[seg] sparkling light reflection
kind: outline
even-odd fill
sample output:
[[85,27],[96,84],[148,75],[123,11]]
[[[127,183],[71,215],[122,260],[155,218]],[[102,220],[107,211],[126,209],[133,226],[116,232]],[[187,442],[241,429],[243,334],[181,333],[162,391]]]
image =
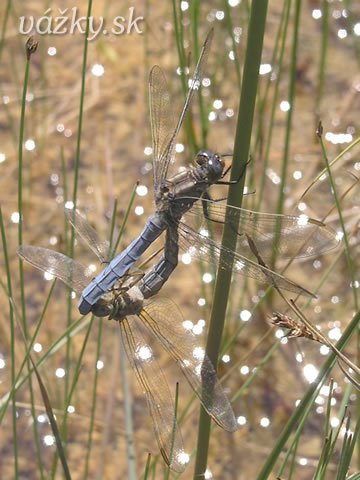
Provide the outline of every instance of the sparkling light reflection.
[[152,350],[150,346],[148,345],[144,345],[139,348],[136,349],[136,355],[139,359],[144,360],[149,360],[152,356]]
[[270,421],[269,418],[265,417],[264,417],[262,418],[261,418],[260,422],[260,426],[264,427],[262,428],[266,428],[270,425]]
[[146,196],[148,192],[148,190],[147,186],[143,185],[138,185],[136,189],[136,193],[140,196]]
[[25,149],[29,151],[33,151],[35,149],[36,145],[34,140],[32,139],[27,139],[24,144]]
[[19,223],[20,215],[19,217],[19,212],[14,212],[12,213],[10,218],[13,223],[17,224]]
[[65,369],[61,368],[57,368],[55,372],[56,377],[61,378],[63,378],[64,377],[66,373]]
[[312,364],[307,364],[303,369],[303,373],[305,378],[309,383],[313,383],[317,377],[318,373],[318,369]]
[[52,435],[46,435],[43,437],[43,441],[46,446],[51,446],[55,444],[55,437]]
[[245,425],[247,421],[246,419],[247,418],[243,416],[239,416],[238,418],[237,416],[237,423],[240,425]]
[[91,72],[94,76],[99,77],[103,76],[104,72],[104,68],[103,65],[99,64],[94,64],[91,69]]
[[141,206],[136,206],[134,211],[136,215],[140,216],[144,214],[144,208]]
[[202,278],[204,283],[210,283],[213,279],[213,278],[212,274],[208,273],[205,273]]

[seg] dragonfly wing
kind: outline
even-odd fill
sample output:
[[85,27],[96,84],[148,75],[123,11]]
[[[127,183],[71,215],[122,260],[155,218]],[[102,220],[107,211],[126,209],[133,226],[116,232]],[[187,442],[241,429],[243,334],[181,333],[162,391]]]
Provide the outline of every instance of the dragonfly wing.
[[229,223],[234,225],[234,229],[239,233],[237,241],[236,251],[251,257],[252,253],[249,247],[246,235],[254,239],[259,252],[265,261],[270,261],[274,248],[282,259],[305,257],[318,255],[336,247],[339,243],[336,233],[332,228],[319,221],[310,218],[305,215],[295,216],[262,213],[229,206],[227,211],[226,204],[209,200],[203,200],[209,216],[213,221],[208,222],[204,217],[203,207],[200,202],[194,205],[190,211],[183,216],[184,223],[191,225],[200,224],[203,233],[211,226],[215,234],[222,234],[222,225],[225,220]]
[[174,127],[174,120],[171,107],[171,100],[169,91],[164,73],[160,67],[156,65],[150,70],[149,83],[150,110],[153,156],[153,179],[155,191],[165,178],[168,170],[169,164],[172,158],[173,154],[171,142],[173,137]]
[[182,472],[185,468],[186,464],[182,439],[180,431],[176,426],[175,410],[170,391],[165,378],[158,364],[153,355],[151,348],[144,339],[138,325],[138,319],[134,316],[130,316],[120,321],[120,330],[123,343],[128,359],[145,394],[152,421],[155,434],[160,450],[166,462],[173,471]]
[[217,378],[215,369],[194,334],[183,326],[183,319],[181,313],[176,305],[168,299],[158,298],[154,301],[149,303],[140,314],[141,319],[176,362],[192,388],[199,398],[205,409],[218,425],[228,431],[236,431],[237,423],[230,403]]
[[78,262],[58,252],[38,246],[26,245],[22,245],[17,249],[17,253],[21,258],[37,268],[56,277],[62,281],[76,292],[81,294],[82,290],[86,287],[93,276],[93,272]]
[[159,66],[154,66],[151,71],[149,80],[150,98],[151,125],[153,142],[154,176],[154,185],[155,189],[166,178],[170,162],[174,161],[174,152],[175,142],[185,116],[191,104],[195,92],[199,90],[211,43],[213,36],[213,29],[211,29],[208,34],[203,45],[193,76],[190,82],[184,105],[175,128],[173,128],[173,119],[170,106],[170,96],[164,74]]
[[[208,237],[207,234],[197,232],[181,222],[179,224],[179,245],[189,254],[193,257],[196,257],[208,262],[217,261],[222,254],[222,267],[244,276],[253,278],[263,284],[268,284],[302,295],[313,296],[313,294],[299,285],[281,275],[276,273],[260,264],[245,257],[217,243]],[[261,255],[263,253],[257,249]],[[254,242],[256,248],[256,242]]]
[[85,242],[91,250],[95,253],[102,263],[109,263],[110,245],[108,241],[101,239],[96,231],[90,225],[87,221],[79,212],[79,211],[72,208],[65,207],[64,212],[67,219],[71,224],[74,228],[77,233]]

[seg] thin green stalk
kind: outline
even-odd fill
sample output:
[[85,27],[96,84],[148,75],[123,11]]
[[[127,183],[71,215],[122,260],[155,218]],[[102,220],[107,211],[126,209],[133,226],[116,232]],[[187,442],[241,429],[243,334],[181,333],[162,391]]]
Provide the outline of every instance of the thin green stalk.
[[293,450],[293,454],[292,457],[289,471],[288,480],[291,480],[295,469],[296,463],[296,458],[299,444],[299,440],[298,440],[295,445]]
[[126,224],[128,219],[129,214],[133,204],[135,198],[137,186],[138,186],[138,182],[136,182],[130,198],[124,218],[114,245],[113,250],[112,248],[111,258],[114,256],[119,244],[122,235]]
[[[357,12],[354,16],[354,12],[352,10],[352,6],[350,0],[345,0],[344,2],[346,9],[347,14],[346,17],[348,28],[349,31],[353,41],[353,43],[355,54],[355,56],[357,63],[359,69],[360,63],[360,47],[359,42],[358,35],[355,34],[354,27],[357,17]],[[353,4],[356,5],[356,2]]]
[[324,85],[325,71],[327,48],[328,44],[329,24],[329,4],[327,0],[322,0],[322,36],[320,57],[318,78],[318,82],[316,91],[315,104],[315,111],[318,116],[320,113],[320,103],[322,98]]
[[[332,192],[335,202],[343,235],[343,239],[345,247],[345,252],[349,274],[350,276],[353,296],[354,300],[354,308],[356,312],[359,312],[358,292],[357,293],[355,278],[354,265],[351,254],[350,247],[346,230],[344,221],[341,210],[341,206],[337,195],[336,186],[334,181],[322,138],[322,126],[320,122],[318,131],[321,148],[332,190]],[[357,415],[360,416],[360,393],[358,390],[356,394],[357,396],[356,405]],[[358,364],[360,360],[360,330],[358,330],[357,349]],[[357,443],[358,451],[358,466],[360,469],[360,442]]]
[[[117,199],[115,199],[113,207],[113,211],[111,221],[109,239],[109,244],[112,245],[113,241],[113,237],[114,233],[116,220],[117,208],[118,203]],[[110,249],[111,251],[111,248]]]
[[[13,306],[10,300],[12,297],[12,293],[11,276],[9,262],[4,224],[3,223],[2,210],[0,206],[0,224],[2,243],[5,266],[7,281],[7,286],[9,302],[10,337],[11,363],[11,385],[15,386],[15,341],[14,318]],[[18,479],[18,451],[17,447],[16,408],[16,399],[14,394],[12,400],[12,424],[13,444],[14,466],[14,478]]]
[[[248,159],[257,88],[263,41],[267,8],[267,1],[261,0],[253,0],[251,10],[243,77],[243,85],[241,95],[234,148],[233,163],[231,176],[233,180],[238,178],[240,173],[245,167]],[[231,279],[231,272],[221,268],[224,256],[220,255],[219,266],[216,282],[213,306],[210,321],[206,352],[213,364],[217,366],[217,362],[224,323],[225,314]],[[202,478],[206,469],[210,429],[210,418],[202,407],[200,418],[194,479]],[[229,188],[228,204],[240,207],[245,178],[243,174],[241,181]],[[225,222],[222,244],[233,251],[236,244],[236,233],[237,225],[234,221],[235,229],[229,228],[230,222]]]
[[[296,73],[297,48],[298,44],[301,4],[301,0],[295,0],[295,14],[294,19],[291,55],[289,85],[288,100],[290,107],[287,114],[282,165],[280,176],[280,180],[278,192],[279,192],[277,202],[276,213],[281,214],[283,211],[284,196],[287,173],[287,168],[289,156],[291,132],[292,132],[292,121],[294,109],[295,97]],[[276,261],[277,249],[273,248],[273,252],[270,265],[270,269],[275,265]],[[274,237],[274,247],[278,244],[279,228],[276,228]]]
[[[74,322],[59,336],[39,359],[36,364],[36,367],[39,368],[49,357],[55,353],[67,342],[67,338],[69,335],[73,336],[86,327],[89,321],[81,316]],[[28,379],[33,372],[32,367],[23,377],[19,378],[13,386],[11,391],[7,393],[0,398],[0,409],[2,410],[4,406],[9,400],[9,398],[12,392],[15,394]]]
[[311,412],[312,408],[319,393],[324,383],[325,383],[326,377],[324,377],[321,382],[317,384],[317,388],[308,404],[301,413],[298,420],[298,424],[295,431],[293,438],[281,463],[281,465],[277,473],[279,476],[283,475],[284,470],[288,459],[290,455],[297,447],[303,428],[308,417]]
[[[29,80],[29,76],[31,57],[36,51],[38,44],[31,36],[26,43],[25,49],[26,59],[21,100],[21,106],[19,132],[18,147],[18,212],[19,216],[18,229],[18,245],[22,245],[23,215],[23,208],[22,191],[23,183],[22,179],[23,167],[23,146],[25,119],[26,97]],[[33,420],[33,430],[36,454],[41,478],[43,478],[43,472],[40,451],[40,445],[38,435],[38,431],[36,427],[36,415],[34,407],[34,397],[31,377],[29,377],[29,389],[31,412]],[[23,265],[22,261],[19,257],[19,273],[21,312],[21,316],[20,321],[26,341],[28,338],[28,334],[26,321],[25,298],[24,284]],[[27,363],[28,371],[31,367],[28,358]],[[14,436],[14,445],[17,439]],[[9,294],[12,296],[10,288]]]
[[[26,98],[29,76],[31,55],[36,51],[38,43],[31,36],[27,42],[25,47],[26,57],[21,104],[19,132],[18,147],[18,212],[19,216],[18,229],[18,245],[22,244],[23,215],[22,212],[23,203],[22,196],[22,189],[23,183],[22,179],[23,169],[23,146],[24,132],[25,118]],[[22,318],[21,320],[24,333],[27,339],[27,330],[25,312],[25,297],[24,288],[23,265],[22,261],[19,257],[20,296],[21,300]]]
[[241,73],[239,60],[237,52],[237,45],[235,41],[234,32],[231,16],[231,12],[228,0],[223,0],[222,3],[225,13],[225,19],[228,32],[232,42],[232,48],[234,56],[234,60],[235,70],[237,77],[239,93],[241,92]]
[[127,359],[123,344],[121,337],[120,328],[120,322],[119,324],[119,330],[118,328],[120,351],[120,366],[122,387],[124,402],[123,410],[124,410],[125,433],[126,441],[127,456],[128,474],[127,478],[130,480],[136,480],[135,455],[133,439],[132,409],[131,406],[131,396],[127,379],[126,364]]
[[[15,385],[17,385],[22,373],[24,366],[28,359],[29,355],[34,343],[43,320],[47,307],[55,285],[56,280],[54,280],[50,289],[42,311],[34,331],[33,335],[28,344],[28,347],[21,364],[15,379],[11,384],[12,385],[12,389],[6,397],[5,401],[0,403],[0,425],[7,410],[8,405],[9,401],[14,398],[15,390]],[[20,319],[20,314],[17,313],[11,296],[4,286],[0,279],[0,286],[2,287],[9,299],[13,308]],[[12,366],[14,363],[12,361]]]
[[[199,47],[198,34],[199,18],[200,4],[199,0],[193,0],[190,5],[191,5],[190,14],[191,19],[192,35],[193,42],[192,43],[192,56],[195,62],[199,55]],[[201,148],[207,148],[208,121],[206,113],[204,106],[203,97],[201,93],[201,87],[198,91],[198,100],[200,117],[201,135]]]
[[10,8],[11,4],[11,0],[7,0],[7,5],[6,3],[5,11],[2,24],[0,38],[0,61],[3,49],[5,38],[6,28],[9,15]]
[[[85,335],[80,352],[77,359],[71,384],[66,401],[64,411],[60,432],[61,436],[64,442],[64,438],[66,431],[67,427],[68,407],[70,406],[72,397],[80,374],[82,361],[91,330],[94,320],[94,315],[91,316]],[[57,451],[52,465],[51,477],[54,478],[57,466],[59,456]]]
[[327,171],[329,178],[333,196],[338,214],[341,227],[343,235],[343,239],[345,248],[345,252],[349,274],[351,279],[351,283],[354,300],[354,307],[356,312],[360,311],[359,310],[358,291],[357,293],[355,278],[354,265],[353,260],[351,255],[351,251],[349,243],[341,208],[340,202],[337,194],[335,182],[333,178],[322,137],[322,127],[320,123],[319,128],[319,139],[322,153],[326,166]]
[[[282,33],[282,40],[280,50],[279,59],[277,63],[277,70],[278,72],[274,84],[274,90],[272,96],[272,102],[266,141],[264,157],[264,161],[262,167],[262,173],[259,187],[256,191],[256,196],[254,196],[254,202],[256,200],[255,210],[259,210],[263,197],[265,182],[267,177],[266,173],[268,165],[271,146],[275,115],[278,104],[278,95],[281,78],[280,73],[282,69],[285,50],[289,19],[291,0],[284,0],[280,25],[278,30],[278,34],[275,43],[274,54],[271,61],[272,67],[275,63],[275,53],[278,49],[278,43],[281,37],[281,31],[282,25],[284,25],[284,29]],[[262,127],[264,115],[263,114],[266,103],[268,92],[271,83],[271,77],[269,76],[265,92],[259,110],[259,124],[256,136],[255,146],[258,144]]]
[[146,464],[144,473],[143,480],[148,480],[149,471],[150,471],[151,454],[149,453],[148,455]]
[[92,436],[95,420],[95,415],[97,395],[97,386],[98,374],[99,370],[98,367],[98,363],[100,356],[101,342],[102,334],[103,320],[99,317],[98,322],[97,346],[96,351],[94,378],[92,393],[92,398],[90,418],[90,423],[89,427],[88,438],[86,452],[85,467],[84,469],[83,480],[87,480],[88,476],[89,461],[91,452],[92,444]]
[[[288,439],[302,416],[303,412],[311,401],[315,392],[317,389],[320,382],[329,375],[330,372],[336,361],[336,355],[332,352],[324,363],[318,375],[317,380],[310,385],[298,406],[281,432],[270,455],[269,455],[258,476],[257,475],[257,480],[264,480],[268,478],[276,462]],[[355,331],[360,320],[360,313],[357,313],[353,318],[345,330],[342,336],[336,345],[336,348],[341,351],[346,345]]]
[[[180,69],[180,76],[184,99],[186,98],[187,90],[185,68],[185,58],[183,38],[183,29],[182,22],[178,20],[176,8],[176,4],[175,0],[172,0],[173,21],[175,36],[175,38],[178,54]],[[190,151],[190,155],[195,155],[197,148],[195,136],[191,124],[191,117],[189,113],[185,119],[186,136],[189,143]]]
[[[86,72],[88,45],[89,29],[92,5],[92,0],[88,0],[88,4],[86,20],[86,25],[84,37],[84,43],[82,65],[79,110],[75,158],[74,167],[74,179],[72,200],[73,202],[73,208],[76,209],[80,160],[81,142],[83,118],[85,88]],[[70,371],[70,353],[71,343],[69,337],[66,347],[65,368],[67,375],[65,376],[64,395],[64,400],[66,404],[68,394]],[[67,302],[67,327],[71,326],[71,304],[72,302],[71,289],[68,289]],[[70,227],[70,242],[69,255],[72,259],[74,255],[74,250],[75,234],[73,226]],[[66,431],[64,431],[64,440],[66,437]]]

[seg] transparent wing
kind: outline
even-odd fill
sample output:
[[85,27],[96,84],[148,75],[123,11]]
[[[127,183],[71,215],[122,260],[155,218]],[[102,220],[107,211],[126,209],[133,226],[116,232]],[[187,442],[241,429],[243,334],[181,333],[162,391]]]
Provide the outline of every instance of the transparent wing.
[[170,101],[171,101],[164,73],[159,66],[155,65],[150,72],[149,83],[150,109],[153,150],[153,164],[154,186],[156,192],[157,188],[166,177],[170,162],[174,161],[174,148],[176,139],[187,111],[193,98],[195,91],[199,90],[204,69],[213,36],[213,29],[211,29],[208,34],[203,45],[187,94],[183,108],[175,128],[173,126],[173,118]]
[[80,295],[82,291],[93,277],[93,272],[78,262],[58,252],[38,246],[22,245],[17,249],[17,253],[21,258],[37,268],[56,277],[62,281]]
[[176,427],[175,410],[170,391],[164,376],[160,368],[153,355],[151,347],[144,339],[137,323],[139,320],[134,316],[129,316],[120,322],[120,330],[123,343],[128,359],[145,394],[153,424],[155,434],[159,447],[164,459],[171,469],[177,472],[182,472],[185,467],[185,457],[182,439],[180,431]]
[[222,253],[223,267],[244,276],[253,278],[262,284],[270,284],[279,288],[303,295],[313,296],[313,294],[304,288],[292,281],[279,274],[278,274],[254,261],[247,258],[222,246],[209,238],[206,233],[200,233],[181,222],[179,224],[179,245],[189,254],[193,257],[200,258],[208,262],[217,261]]
[[174,120],[170,103],[170,95],[164,73],[160,67],[156,65],[151,68],[149,79],[150,111],[152,137],[153,159],[153,179],[155,192],[157,187],[166,176],[170,160],[171,162],[172,150],[173,134],[175,130],[174,124]]
[[199,398],[205,409],[218,425],[228,431],[236,431],[237,423],[231,405],[216,376],[216,372],[211,362],[200,345],[194,334],[183,326],[183,318],[177,306],[170,299],[158,298],[156,300],[148,304],[140,314],[140,318],[176,362],[192,388]]
[[[333,229],[321,222],[310,218],[305,215],[293,216],[271,214],[256,212],[235,207],[228,207],[228,213],[226,217],[226,204],[207,200],[203,200],[212,221],[208,222],[204,217],[203,207],[200,202],[196,203],[189,212],[183,216],[183,221],[191,227],[198,226],[198,231],[203,233],[203,236],[208,234],[209,226],[216,236],[222,235],[222,223],[226,220],[234,225],[238,234],[236,251],[251,257],[251,252],[246,238],[246,234],[254,240],[263,259],[270,261],[274,249],[278,252],[279,256],[284,259],[314,256],[335,248],[339,243],[336,233]],[[240,218],[239,225],[235,227],[237,218]]]
[[109,262],[110,249],[110,245],[108,241],[101,239],[98,234],[90,225],[87,221],[79,212],[79,211],[72,208],[68,208],[64,207],[64,212],[67,219],[73,226],[78,235],[83,239],[88,246],[95,254],[100,259],[101,263],[105,263]]

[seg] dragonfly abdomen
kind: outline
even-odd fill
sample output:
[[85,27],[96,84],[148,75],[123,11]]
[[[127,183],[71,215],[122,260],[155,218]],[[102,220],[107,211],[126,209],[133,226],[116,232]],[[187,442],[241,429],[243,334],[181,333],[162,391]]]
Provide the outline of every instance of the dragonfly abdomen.
[[83,291],[78,306],[79,310],[81,314],[87,314],[100,297],[110,289],[116,281],[125,274],[145,251],[151,243],[155,241],[166,228],[167,226],[162,216],[157,213],[153,213],[147,220],[143,230],[138,237],[131,242],[127,248],[118,255],[95,277]]
[[162,287],[178,264],[178,239],[177,224],[175,225],[170,225],[166,231],[166,238],[164,251],[160,259],[144,277],[140,282],[138,286],[145,298],[149,298],[155,295]]

